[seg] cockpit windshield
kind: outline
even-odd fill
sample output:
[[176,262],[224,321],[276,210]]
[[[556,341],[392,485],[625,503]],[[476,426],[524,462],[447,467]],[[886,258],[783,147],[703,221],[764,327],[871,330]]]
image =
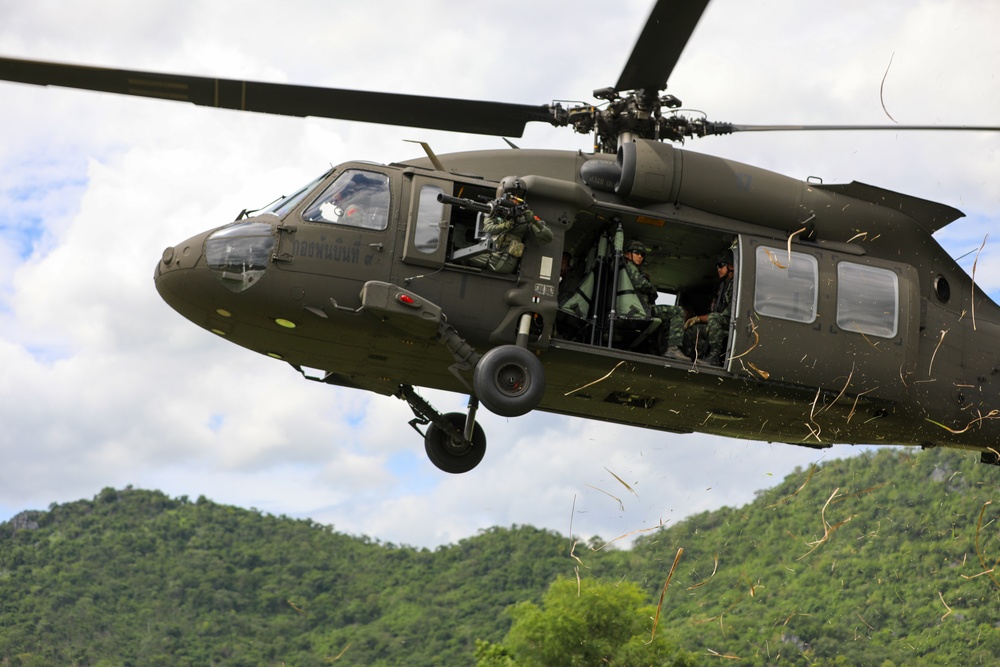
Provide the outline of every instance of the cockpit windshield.
[[302,214],[304,219],[313,222],[325,222],[377,230],[385,229],[387,225],[390,203],[389,177],[385,174],[359,169],[350,169],[338,176],[312,203]]
[[310,192],[323,180],[327,177],[330,171],[327,171],[317,177],[291,195],[283,196],[278,199],[264,208],[258,211],[253,215],[271,214],[282,217],[297,206],[304,198]]

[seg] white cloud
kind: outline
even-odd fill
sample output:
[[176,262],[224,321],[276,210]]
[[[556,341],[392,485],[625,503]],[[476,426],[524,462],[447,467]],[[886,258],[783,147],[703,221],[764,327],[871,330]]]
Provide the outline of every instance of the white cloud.
[[[5,104],[0,105],[0,393],[0,519],[26,508],[95,495],[102,487],[132,484],[320,520],[388,541],[432,545],[457,539],[491,525],[528,524],[610,538],[725,504],[738,505],[794,468],[851,448],[823,452],[692,435],[681,436],[540,414],[508,421],[480,412],[490,443],[484,464],[467,476],[444,475],[427,463],[405,402],[304,381],[286,366],[231,346],[176,316],[155,294],[151,272],[163,248],[291,191],[333,163],[359,157],[388,163],[417,153],[404,139],[428,140],[438,152],[504,146],[497,138],[322,120],[259,116],[94,93],[1,84]],[[112,0],[66,3],[0,1],[0,55],[131,68],[537,104],[556,99],[589,99],[591,90],[615,83],[651,2],[466,4],[373,2],[351,5],[293,0],[276,9],[273,3],[180,2],[165,8]],[[995,123],[1000,93],[995,84],[1000,51],[992,32],[1000,22],[1000,7],[988,2],[832,2],[822,8],[790,0],[748,3],[715,0],[671,79],[671,92],[717,119],[741,123],[884,123],[886,107],[901,123]],[[738,159],[798,177],[818,175],[828,182],[859,180],[957,206],[971,216],[941,236],[955,254],[978,247],[1000,202],[1000,140],[994,135],[819,133],[706,138],[688,148]],[[587,149],[590,138],[541,126],[529,128],[519,145]],[[979,259],[977,283],[995,290],[1000,260],[989,243]],[[443,410],[463,410],[464,397],[432,394]],[[878,91],[891,56],[883,97]]]

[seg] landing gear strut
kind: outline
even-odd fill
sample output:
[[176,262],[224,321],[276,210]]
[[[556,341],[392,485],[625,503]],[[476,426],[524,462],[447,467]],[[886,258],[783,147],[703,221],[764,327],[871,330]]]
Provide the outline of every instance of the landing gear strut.
[[[437,336],[452,353],[457,362],[449,369],[471,391],[468,414],[439,412],[417,393],[412,385],[401,384],[394,395],[406,401],[416,417],[408,423],[424,437],[426,453],[433,464],[443,471],[454,474],[468,472],[478,465],[485,455],[486,438],[483,430],[475,419],[480,400],[487,409],[500,416],[513,417],[523,415],[537,407],[545,392],[545,371],[537,356],[526,348],[532,317],[531,313],[524,313],[520,319],[516,343],[493,348],[481,356],[448,323],[440,322]],[[469,387],[460,372],[472,369],[474,386]],[[418,426],[427,426],[424,433]]]
[[[474,419],[479,401],[474,397],[470,399],[468,416],[458,412],[443,414],[439,412],[417,393],[411,385],[401,385],[395,395],[406,401],[415,415],[414,419],[409,422],[414,429],[424,437],[425,450],[432,463],[442,471],[454,474],[466,473],[476,467],[484,457],[486,448],[486,439],[484,431]],[[420,432],[419,425],[428,425],[425,433]]]

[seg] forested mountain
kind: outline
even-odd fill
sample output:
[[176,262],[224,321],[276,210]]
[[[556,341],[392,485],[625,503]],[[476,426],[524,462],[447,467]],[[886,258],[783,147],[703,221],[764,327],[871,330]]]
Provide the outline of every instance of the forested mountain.
[[[979,465],[972,455],[943,451],[883,450],[794,473],[744,507],[704,513],[642,537],[628,551],[576,544],[568,537],[528,527],[496,528],[437,550],[414,549],[341,534],[323,525],[149,491],[104,489],[96,498],[23,513],[0,527],[0,665],[473,665],[478,639],[483,664],[534,665],[544,614],[587,615],[609,627],[624,627],[612,605],[572,604],[572,591],[608,600],[610,587],[635,586],[649,638],[681,650],[676,664],[809,665],[995,664],[1000,655],[1000,573],[992,571],[1000,558],[1000,505],[990,505],[1000,479],[1000,468]],[[586,638],[565,649],[565,665],[582,665]],[[638,664],[633,653],[605,653],[610,664]]]
[[646,583],[650,591],[656,590],[679,548],[685,549],[663,605],[676,642],[703,655],[739,656],[738,664],[851,665],[993,665],[1000,661],[1000,571],[993,571],[1000,560],[1000,506],[991,504],[1000,486],[1000,468],[980,464],[977,457],[958,452],[891,449],[842,460],[794,474],[747,506],[696,515],[654,537],[641,540],[629,554],[620,553],[621,572]]

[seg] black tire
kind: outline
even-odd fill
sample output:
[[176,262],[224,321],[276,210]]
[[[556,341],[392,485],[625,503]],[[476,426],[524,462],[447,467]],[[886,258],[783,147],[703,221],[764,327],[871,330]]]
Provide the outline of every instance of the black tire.
[[540,403],[545,391],[545,379],[544,368],[535,354],[525,348],[514,345],[503,345],[487,351],[481,358],[475,368],[473,380],[473,386],[477,397],[486,408],[495,414],[506,417],[514,417],[523,415],[531,411]]
[[[442,429],[432,424],[428,427],[425,437],[425,450],[429,459],[436,467],[445,472],[453,474],[459,474],[467,472],[476,467],[482,460],[485,454],[486,446],[486,438],[483,430],[477,422],[474,426],[471,442],[460,442],[453,439]],[[463,413],[448,413],[442,416],[447,420],[461,433],[464,429],[466,417]]]

